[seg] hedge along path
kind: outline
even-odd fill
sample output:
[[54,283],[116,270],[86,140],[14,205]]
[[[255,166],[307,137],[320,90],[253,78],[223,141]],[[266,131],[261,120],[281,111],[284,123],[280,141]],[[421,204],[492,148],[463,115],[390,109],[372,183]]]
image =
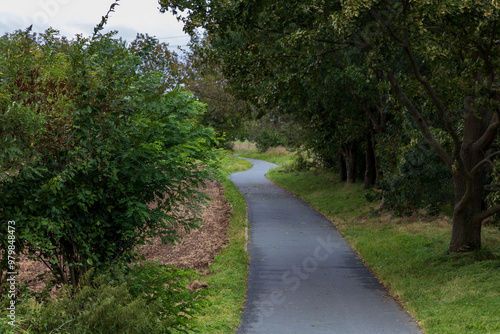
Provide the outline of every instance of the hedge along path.
[[341,334],[382,333],[422,333],[414,320],[405,312],[371,273],[329,221],[303,201],[265,178],[267,171],[277,165],[260,160],[246,159],[253,163],[253,167],[247,171],[231,174],[230,178],[247,200],[250,227],[249,246],[250,263],[245,308],[238,334],[270,334],[337,333]]

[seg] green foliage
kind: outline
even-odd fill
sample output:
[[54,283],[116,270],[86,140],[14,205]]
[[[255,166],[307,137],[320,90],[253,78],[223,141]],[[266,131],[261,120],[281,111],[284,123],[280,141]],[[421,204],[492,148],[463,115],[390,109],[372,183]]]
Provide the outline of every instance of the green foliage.
[[212,127],[216,132],[216,136],[223,138],[219,143],[220,147],[228,150],[232,150],[234,141],[244,136],[245,131],[243,125],[244,117],[249,114],[250,107],[249,103],[235,97],[222,74],[221,63],[216,59],[209,58],[210,49],[206,49],[202,46],[207,42],[193,38],[190,44],[191,52],[187,53],[187,58],[184,66],[185,76],[183,81],[187,89],[192,92],[199,101],[206,104],[207,112],[202,116],[201,121],[205,126]]
[[281,139],[279,134],[276,131],[262,130],[257,135],[255,139],[255,143],[257,148],[260,153],[264,153],[265,152],[270,148],[281,146],[284,144],[283,140]]
[[[453,191],[450,172],[442,163],[436,153],[430,150],[421,135],[406,123],[401,124],[396,118],[389,125],[386,134],[378,136],[378,149],[379,162],[384,173],[380,182],[380,188],[383,192],[384,208],[392,210],[394,215],[398,216],[411,215],[422,209],[430,215],[436,215],[440,213],[444,206],[451,205],[453,201]],[[406,131],[399,131],[402,127]]]
[[198,277],[195,271],[182,270],[169,266],[146,262],[129,267],[123,266],[114,267],[105,274],[95,275],[90,271],[85,275],[79,287],[75,290],[71,287],[66,286],[57,297],[50,300],[45,304],[40,304],[32,300],[23,303],[17,311],[21,311],[19,329],[25,330],[29,333],[76,333],[80,334],[109,333],[161,333],[188,332],[192,325],[192,316],[201,310],[204,301],[203,292],[188,290],[187,285]]
[[397,169],[394,174],[387,173],[380,185],[381,189],[384,190],[384,205],[388,208],[392,209],[395,215],[410,215],[420,209],[425,209],[428,215],[436,215],[441,211],[442,205],[452,204],[452,187],[449,172],[440,162],[432,151],[427,148],[424,150],[417,148],[404,153]]
[[304,172],[309,170],[314,167],[315,167],[315,163],[306,157],[302,154],[298,154],[294,161],[291,165],[290,167],[290,171],[295,171]]
[[[360,106],[357,100],[365,100],[365,108],[370,108],[377,96],[373,83],[377,81],[368,77],[366,67],[349,66],[349,62],[360,63],[362,58],[359,51],[352,49],[338,56],[328,46],[335,43],[335,39],[322,23],[323,18],[320,13],[327,13],[332,10],[332,5],[321,2],[307,3],[279,4],[261,2],[242,4],[219,1],[212,2],[217,10],[198,0],[160,1],[164,8],[177,9],[190,8],[191,12],[184,17],[188,30],[197,25],[206,28],[211,56],[223,64],[221,70],[232,90],[258,107],[259,112],[268,114],[266,118],[272,118],[275,125],[279,125],[280,136],[287,147],[303,147],[312,151],[319,163],[330,168],[339,166],[339,149],[342,144],[364,142],[367,132],[365,111]],[[277,140],[265,124],[258,123],[263,128],[253,132],[250,126],[248,139],[258,143],[264,150]],[[357,99],[352,96],[353,91],[358,94]]]
[[[486,199],[489,206],[493,206],[497,203],[500,203],[500,193],[497,188],[500,183],[500,163],[498,160],[493,166],[491,174],[492,181],[490,186],[486,189],[492,191],[488,195]],[[498,213],[492,216],[490,223],[500,228],[500,214]]]
[[160,93],[171,90],[180,85],[183,80],[183,74],[182,65],[177,54],[175,52],[168,50],[168,43],[160,43],[159,40],[146,34],[137,34],[137,35],[135,40],[131,42],[129,48],[140,57],[141,63],[139,66],[140,71],[144,73],[150,73],[157,72],[161,84],[158,88]]
[[[191,229],[197,227],[198,219],[179,214],[179,209],[196,211],[204,197],[196,189],[212,176],[217,153],[212,144],[216,141],[213,130],[200,126],[199,120],[205,108],[189,94],[178,88],[166,93],[160,89],[164,84],[157,71],[140,70],[141,59],[111,35],[95,35],[93,39],[78,37],[61,53],[62,44],[53,32],[39,38],[28,32],[18,32],[0,37],[0,71],[3,75],[0,84],[4,99],[0,108],[0,161],[1,221],[15,220],[19,252],[23,251],[44,261],[60,282],[75,284],[90,267],[104,268],[117,259],[133,257],[132,250],[148,237],[160,235],[164,242],[176,242],[178,228]],[[0,235],[4,248],[7,239],[3,230]]]
[[267,152],[269,149],[282,146],[288,148],[293,148],[297,143],[297,137],[300,136],[297,126],[288,115],[280,115],[274,110],[268,110],[261,108],[259,109],[255,109],[245,123],[246,135],[248,141],[254,143],[257,149],[261,153]]

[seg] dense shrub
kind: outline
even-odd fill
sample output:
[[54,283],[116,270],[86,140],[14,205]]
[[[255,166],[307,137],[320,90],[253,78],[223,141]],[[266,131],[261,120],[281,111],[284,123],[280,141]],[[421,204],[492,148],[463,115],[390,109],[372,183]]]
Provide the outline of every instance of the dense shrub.
[[382,163],[383,175],[380,186],[383,191],[384,205],[386,209],[391,209],[396,216],[409,215],[421,209],[425,210],[427,214],[434,215],[438,214],[443,207],[452,203],[453,190],[450,173],[442,163],[436,153],[430,149],[416,133],[410,130],[398,134],[386,135],[387,140],[381,140],[379,147],[379,156]]
[[267,151],[270,148],[277,147],[285,144],[284,140],[281,137],[277,131],[273,130],[261,130],[257,135],[255,139],[255,143],[258,150],[258,151],[262,153]]
[[33,298],[18,306],[18,318],[16,330],[10,324],[0,323],[0,329],[5,333],[15,332],[40,333],[104,334],[127,333],[133,334],[170,333],[175,331],[187,332],[193,322],[188,320],[202,307],[204,291],[190,291],[187,285],[198,277],[195,271],[183,270],[154,263],[143,263],[129,267],[123,266],[115,266],[104,274],[94,275],[90,270],[82,279],[80,286],[76,290],[68,286],[55,298],[49,300],[46,304],[37,302]]
[[[139,54],[128,49],[122,41],[114,39],[112,34],[77,39],[70,42],[59,38],[53,30],[39,37],[29,32],[18,32],[0,37],[0,193],[0,221],[16,220],[17,251],[25,251],[33,257],[43,260],[60,282],[76,286],[80,278],[91,267],[104,268],[117,259],[132,257],[131,250],[148,237],[160,235],[165,243],[178,240],[177,230],[196,228],[199,221],[185,214],[179,215],[178,210],[195,210],[203,197],[197,190],[212,174],[217,151],[212,148],[215,141],[213,129],[201,127],[198,120],[205,108],[181,88],[164,93],[161,72],[145,71]],[[2,247],[6,249],[6,229],[1,229],[0,236]]]

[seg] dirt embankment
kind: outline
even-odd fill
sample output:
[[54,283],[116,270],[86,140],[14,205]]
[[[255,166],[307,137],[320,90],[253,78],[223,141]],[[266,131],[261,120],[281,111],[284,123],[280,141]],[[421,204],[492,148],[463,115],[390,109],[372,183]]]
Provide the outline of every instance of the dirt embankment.
[[191,231],[188,235],[183,229],[179,230],[182,237],[181,243],[173,245],[162,245],[159,238],[152,239],[153,245],[143,245],[141,252],[148,261],[157,261],[164,264],[169,264],[182,269],[188,268],[203,271],[212,263],[215,255],[217,255],[227,241],[227,230],[231,213],[231,207],[224,195],[224,189],[220,183],[213,181],[207,184],[207,188],[203,189],[203,193],[209,195],[211,199],[210,204],[203,212],[202,217],[203,225],[200,229]]

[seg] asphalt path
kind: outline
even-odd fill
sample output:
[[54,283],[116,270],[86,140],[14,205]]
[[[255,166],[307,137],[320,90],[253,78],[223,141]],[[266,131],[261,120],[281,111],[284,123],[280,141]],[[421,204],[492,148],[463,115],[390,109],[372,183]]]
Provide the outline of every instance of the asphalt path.
[[246,198],[249,216],[249,243],[248,248],[250,260],[247,289],[247,298],[238,334],[306,334],[327,333],[331,334],[422,333],[410,316],[405,313],[362,262],[329,221],[303,201],[265,178],[267,171],[276,165],[260,160],[246,159],[253,163],[253,167],[247,171],[231,174],[230,178]]

